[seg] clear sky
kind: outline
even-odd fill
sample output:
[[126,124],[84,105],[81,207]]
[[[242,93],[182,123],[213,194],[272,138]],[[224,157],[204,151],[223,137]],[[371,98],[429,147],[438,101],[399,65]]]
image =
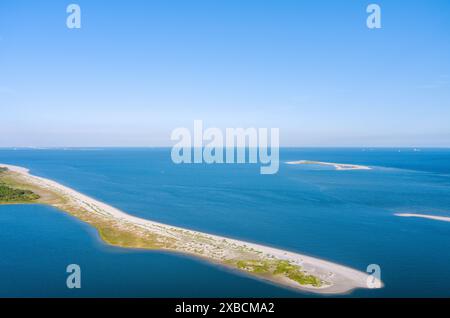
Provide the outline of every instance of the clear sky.
[[[0,146],[171,146],[170,132],[177,127],[192,127],[194,119],[202,119],[208,127],[279,127],[282,146],[450,146],[450,1],[370,1],[348,0],[319,1],[285,0],[190,0],[42,1],[0,0]],[[371,30],[366,27],[366,6],[371,3],[380,4],[382,11],[382,29]],[[72,30],[66,27],[66,6],[72,2],[80,5],[82,29]]]

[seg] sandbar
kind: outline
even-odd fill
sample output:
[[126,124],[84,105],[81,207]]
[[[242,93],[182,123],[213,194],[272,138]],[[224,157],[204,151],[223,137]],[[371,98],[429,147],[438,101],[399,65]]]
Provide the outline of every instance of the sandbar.
[[335,168],[337,170],[371,170],[371,168],[367,166],[361,165],[349,164],[345,164],[328,162],[314,161],[305,160],[302,160],[298,161],[290,161],[285,163],[293,165],[300,164],[307,164],[318,165],[331,166]]

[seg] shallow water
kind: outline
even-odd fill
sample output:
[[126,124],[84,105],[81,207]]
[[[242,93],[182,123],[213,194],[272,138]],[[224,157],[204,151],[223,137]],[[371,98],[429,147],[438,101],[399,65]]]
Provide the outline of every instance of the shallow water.
[[[259,175],[259,165],[175,165],[171,162],[169,149],[114,149],[22,150],[0,149],[0,162],[29,167],[32,173],[55,180],[134,215],[166,223],[283,248],[344,264],[364,271],[369,264],[380,264],[385,288],[378,290],[357,290],[349,296],[450,296],[450,223],[423,219],[396,217],[395,212],[429,214],[450,216],[450,150],[424,149],[417,151],[409,149],[281,149],[281,161],[310,160],[371,165],[374,170],[336,171],[329,167],[281,164],[277,175]],[[92,228],[49,206],[0,206],[0,296],[276,296],[310,296],[246,277],[196,259],[167,253],[127,250],[107,246],[100,241]],[[65,267],[73,262],[82,267],[82,290],[68,290],[65,286]]]

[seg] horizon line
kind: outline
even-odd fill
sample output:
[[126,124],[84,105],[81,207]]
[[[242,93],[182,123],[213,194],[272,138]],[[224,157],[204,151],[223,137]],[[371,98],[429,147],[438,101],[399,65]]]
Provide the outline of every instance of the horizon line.
[[[174,147],[172,146],[102,146],[97,146],[0,146],[0,149],[7,149],[11,150],[18,149],[36,150],[55,149],[91,149],[112,148],[121,149],[145,149],[150,148],[169,149]],[[386,146],[343,146],[337,145],[335,146],[279,146],[280,149],[285,148],[289,148],[293,149],[298,148],[322,148],[359,149],[450,149],[450,146]],[[232,147],[235,148],[259,148],[257,147]],[[208,148],[206,147],[191,147],[192,149],[201,148]],[[223,147],[221,148],[225,149],[228,147]]]

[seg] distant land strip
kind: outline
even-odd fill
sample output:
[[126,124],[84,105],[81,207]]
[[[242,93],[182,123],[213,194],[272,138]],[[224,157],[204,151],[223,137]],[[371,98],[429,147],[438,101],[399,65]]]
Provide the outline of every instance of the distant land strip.
[[331,166],[335,168],[337,170],[370,170],[373,168],[367,167],[369,166],[350,164],[335,163],[329,162],[314,161],[306,160],[301,160],[299,161],[292,161],[286,162],[287,164],[296,165],[305,164],[318,165]]
[[450,222],[450,217],[439,216],[435,215],[418,214],[408,213],[397,213],[394,215],[402,217],[410,217],[423,218],[441,221],[448,222]]

